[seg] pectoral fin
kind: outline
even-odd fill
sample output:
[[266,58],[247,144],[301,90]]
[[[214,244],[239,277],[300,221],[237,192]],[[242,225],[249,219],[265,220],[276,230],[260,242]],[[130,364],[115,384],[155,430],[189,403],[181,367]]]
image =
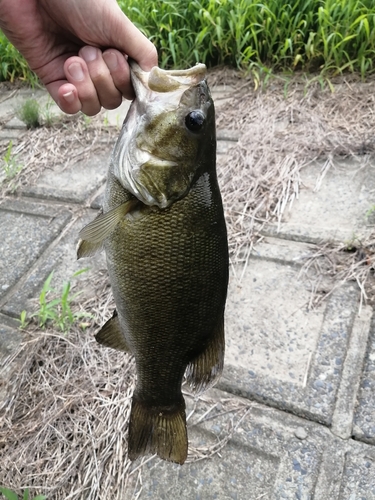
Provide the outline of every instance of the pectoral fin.
[[107,347],[110,347],[117,350],[128,352],[130,352],[130,350],[123,335],[121,331],[120,326],[118,315],[116,310],[115,310],[112,317],[105,323],[101,329],[95,336],[97,342]]
[[222,372],[224,363],[225,340],[224,337],[224,317],[219,322],[206,347],[198,356],[191,361],[187,367],[185,374],[186,380],[195,394],[199,394],[215,384]]
[[77,258],[86,257],[93,255],[99,250],[100,250],[104,241],[114,230],[123,217],[133,209],[139,202],[137,199],[133,199],[126,202],[104,214],[100,214],[80,231],[79,236],[80,240],[77,251]]

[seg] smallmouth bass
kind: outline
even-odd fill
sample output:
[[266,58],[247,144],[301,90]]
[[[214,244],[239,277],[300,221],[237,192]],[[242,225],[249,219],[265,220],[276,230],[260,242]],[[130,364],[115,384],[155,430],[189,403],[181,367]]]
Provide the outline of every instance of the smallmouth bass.
[[206,67],[201,63],[187,70],[162,70],[157,67],[146,73],[132,60],[131,75],[136,97],[132,103],[111,157],[102,213],[80,232],[78,258],[90,256],[104,245],[110,281],[117,309],[95,337],[104,346],[133,353],[136,362],[137,382],[133,397],[129,426],[128,453],[131,460],[148,453],[157,453],[161,458],[182,464],[186,461],[188,446],[184,398],[181,389],[184,376],[194,392],[199,393],[213,385],[222,372],[224,356],[224,313],[228,280],[228,244],[222,202],[216,175],[216,138],[214,105],[205,79]]

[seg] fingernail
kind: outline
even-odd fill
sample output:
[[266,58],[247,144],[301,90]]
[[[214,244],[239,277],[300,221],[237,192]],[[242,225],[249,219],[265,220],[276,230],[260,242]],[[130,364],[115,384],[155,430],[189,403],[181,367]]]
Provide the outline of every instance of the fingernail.
[[75,98],[73,91],[71,91],[67,93],[62,95],[62,96],[66,102],[70,103],[74,102]]
[[80,54],[86,62],[90,62],[95,60],[97,57],[97,50],[95,47],[87,46],[86,46],[81,49]]
[[113,52],[107,52],[102,55],[107,66],[110,71],[115,71],[118,67],[118,59],[117,55]]
[[69,73],[72,78],[77,81],[82,81],[84,78],[84,73],[82,69],[81,64],[77,62],[73,62],[68,68]]

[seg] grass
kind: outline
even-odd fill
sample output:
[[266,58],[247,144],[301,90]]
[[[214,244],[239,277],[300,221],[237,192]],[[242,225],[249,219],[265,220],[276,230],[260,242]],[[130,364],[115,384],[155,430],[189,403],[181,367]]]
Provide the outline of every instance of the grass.
[[[159,52],[159,63],[161,67],[187,67],[199,61],[211,66],[226,64],[249,71],[266,67],[273,70],[301,70],[335,73],[346,71],[358,72],[363,78],[374,70],[375,50],[375,4],[372,0],[293,0],[286,2],[275,0],[193,0],[189,2],[182,0],[119,0],[120,7],[128,16],[156,46]],[[1,65],[0,78],[13,81],[17,77],[28,80],[31,76],[27,66],[16,50],[8,45],[0,31],[0,55]]]
[[250,69],[255,65],[281,69],[298,69],[341,72],[347,70],[360,72],[363,77],[372,71],[375,54],[375,6],[373,0],[295,0],[287,3],[276,0],[268,0],[261,2],[254,0],[216,0],[184,2],[180,0],[153,1],[147,0],[119,0],[124,11],[155,44],[159,50],[159,58],[161,67],[178,66],[188,66],[198,61],[204,62],[209,65],[228,64],[245,69]]
[[[81,292],[71,294],[71,282],[68,281],[64,283],[60,294],[57,294],[51,286],[54,272],[52,271],[49,275],[44,283],[39,296],[39,309],[29,317],[31,319],[36,318],[40,328],[44,328],[49,324],[65,333],[69,330],[72,325],[84,317],[88,317],[91,315],[82,311],[73,311],[70,304],[79,296]],[[28,319],[26,311],[22,311],[19,321],[21,330],[28,325]],[[82,269],[73,274],[73,278],[87,271],[87,269]],[[86,324],[81,324],[81,326],[86,326]]]
[[5,174],[5,177],[7,181],[11,180],[22,170],[23,166],[18,161],[18,155],[13,152],[13,143],[14,142],[10,141],[7,149],[5,154],[2,159],[2,167]]
[[[4,487],[0,487],[0,493],[8,500],[19,500],[19,498],[16,492],[10,489]],[[23,494],[21,498],[23,499],[21,500],[46,500],[47,498],[46,496],[42,495],[38,495],[34,497],[33,498],[29,497],[29,490],[25,489]]]
[[32,72],[24,59],[15,47],[9,43],[2,31],[0,29],[0,81],[8,81],[13,82],[17,79],[27,82],[34,87],[38,81],[36,75]]
[[36,99],[27,99],[21,106],[18,112],[19,118],[26,124],[27,128],[38,128],[41,124],[41,114],[40,105]]

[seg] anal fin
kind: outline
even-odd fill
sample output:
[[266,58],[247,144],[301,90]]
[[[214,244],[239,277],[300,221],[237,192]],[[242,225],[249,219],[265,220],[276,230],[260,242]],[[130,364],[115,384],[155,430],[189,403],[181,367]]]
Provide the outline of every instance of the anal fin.
[[211,387],[215,384],[221,375],[223,369],[225,348],[224,327],[224,317],[219,322],[206,347],[197,357],[190,361],[185,372],[185,378],[190,387],[195,394],[199,394]]
[[104,324],[99,332],[95,336],[96,341],[104,346],[112,348],[118,350],[127,352],[131,352],[121,330],[118,315],[116,310],[115,310],[112,317]]

